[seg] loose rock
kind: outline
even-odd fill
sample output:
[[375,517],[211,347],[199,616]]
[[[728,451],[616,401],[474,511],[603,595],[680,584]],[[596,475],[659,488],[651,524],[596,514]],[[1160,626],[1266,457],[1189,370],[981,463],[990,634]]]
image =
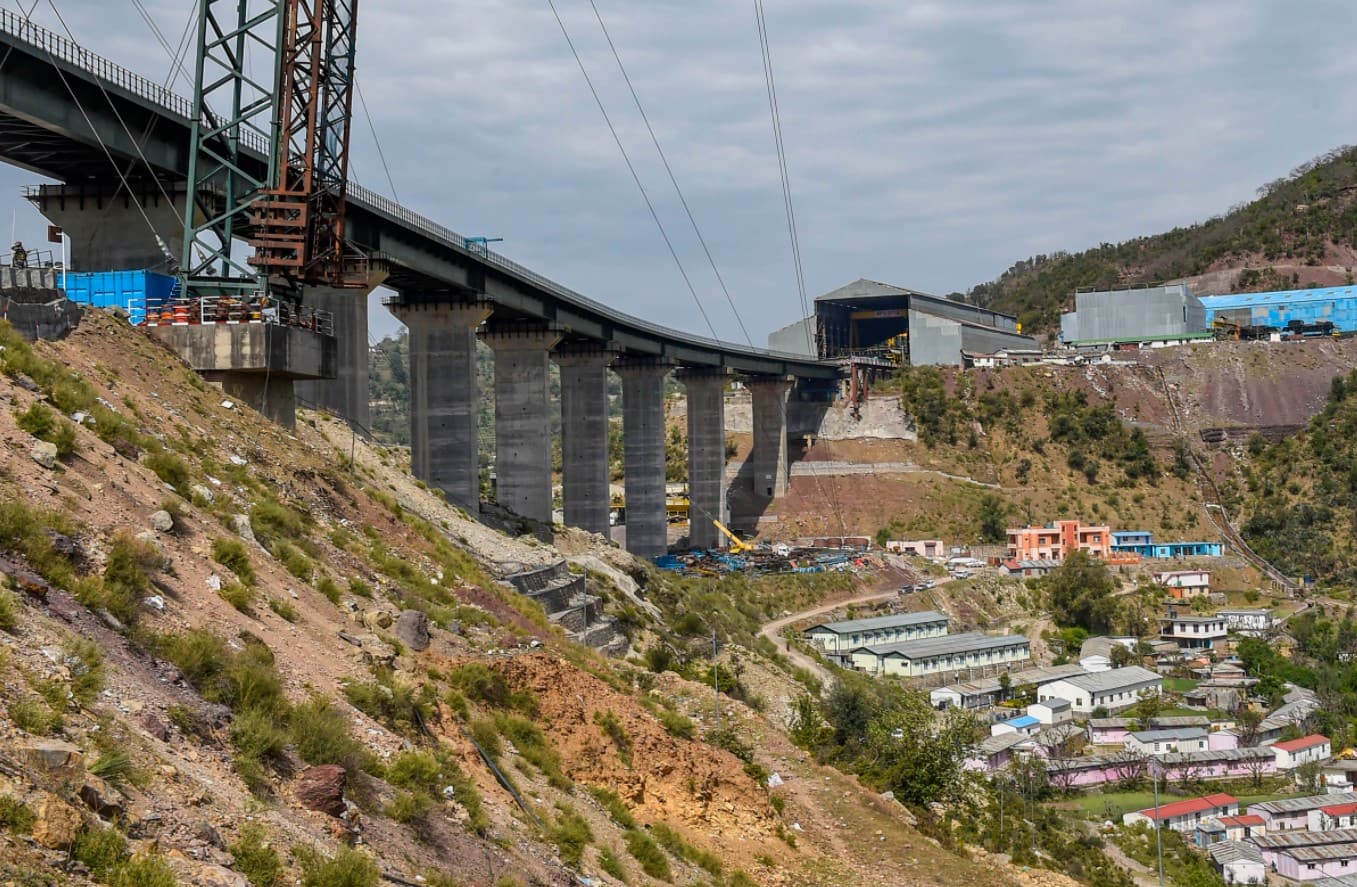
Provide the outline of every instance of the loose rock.
[[32,833],[33,839],[42,846],[52,850],[67,849],[75,842],[82,824],[82,818],[78,810],[52,793],[44,793],[34,807],[35,818]]
[[294,794],[299,803],[305,808],[338,817],[345,812],[343,793],[346,781],[346,770],[340,765],[321,765],[307,768],[298,775],[294,788]]
[[404,610],[400,615],[395,624],[395,633],[398,638],[411,649],[415,651],[422,651],[428,648],[430,644],[429,621],[425,613],[415,610]]
[[174,527],[174,520],[172,515],[167,511],[162,509],[155,512],[151,515],[151,526],[154,531],[161,533],[168,533],[173,531]]
[[35,778],[70,785],[80,783],[85,775],[83,756],[79,748],[73,744],[58,740],[35,740],[20,745],[16,751],[27,772]]
[[44,468],[50,470],[55,468],[57,461],[57,449],[54,443],[43,441],[36,441],[32,447],[30,453],[32,460]]

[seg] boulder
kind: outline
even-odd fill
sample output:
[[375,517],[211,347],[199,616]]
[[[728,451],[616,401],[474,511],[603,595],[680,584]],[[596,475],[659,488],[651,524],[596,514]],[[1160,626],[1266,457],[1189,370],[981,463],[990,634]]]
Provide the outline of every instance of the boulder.
[[161,510],[154,512],[151,516],[150,521],[152,529],[159,533],[167,533],[172,532],[175,526],[173,516],[166,510]]
[[374,610],[363,611],[361,619],[362,624],[372,630],[389,628],[392,624],[392,619],[390,614],[383,610]]
[[213,491],[207,487],[200,484],[190,485],[189,492],[192,498],[200,498],[208,504],[212,504],[215,498]]
[[231,517],[232,523],[232,530],[244,540],[253,544],[258,544],[257,540],[253,532],[248,515],[242,514],[236,514]]
[[86,774],[85,779],[78,793],[81,800],[87,807],[102,818],[109,819],[122,816],[126,810],[123,797],[119,791],[111,786],[104,780],[91,774]]
[[414,651],[422,651],[428,648],[430,644],[429,621],[427,614],[417,610],[407,609],[401,613],[395,624],[395,633],[399,640]]
[[42,467],[49,470],[54,469],[57,463],[57,449],[55,444],[44,441],[36,441],[30,451],[31,459]]
[[321,765],[307,768],[298,775],[294,788],[294,794],[298,802],[305,808],[338,817],[345,812],[343,793],[346,781],[346,770],[340,765]]
[[171,737],[170,728],[155,714],[146,710],[139,719],[139,723],[146,732],[154,738],[163,742],[168,742]]
[[210,864],[203,864],[192,883],[201,887],[249,887],[250,883],[244,875],[221,866]]
[[75,842],[83,822],[80,812],[56,795],[44,792],[33,808],[35,817],[31,835],[38,844],[51,850],[62,850],[70,848]]
[[17,755],[28,775],[36,780],[73,785],[81,783],[85,775],[83,756],[79,748],[73,744],[58,740],[39,739],[20,744],[17,749]]

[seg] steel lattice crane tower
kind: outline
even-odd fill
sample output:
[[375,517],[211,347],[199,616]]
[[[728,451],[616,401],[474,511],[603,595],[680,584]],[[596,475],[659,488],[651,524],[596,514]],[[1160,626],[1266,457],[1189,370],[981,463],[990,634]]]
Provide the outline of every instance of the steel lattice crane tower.
[[[188,297],[223,296],[245,299],[280,291],[294,291],[302,284],[360,288],[367,285],[367,260],[345,240],[345,207],[358,0],[199,0],[197,52],[183,259],[181,268]],[[233,240],[247,236],[255,254],[244,260],[233,252]],[[260,175],[257,154],[267,157],[267,171]]]

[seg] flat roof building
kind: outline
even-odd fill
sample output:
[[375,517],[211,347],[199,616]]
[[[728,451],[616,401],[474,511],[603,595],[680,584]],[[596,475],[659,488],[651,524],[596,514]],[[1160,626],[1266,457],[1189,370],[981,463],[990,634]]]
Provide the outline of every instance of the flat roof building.
[[1076,520],[1062,520],[1043,525],[1007,529],[1007,557],[1018,561],[1061,560],[1077,550],[1082,550],[1099,559],[1106,559],[1111,550],[1112,534],[1109,526],[1087,526]]
[[966,672],[972,670],[1001,669],[1014,663],[1030,660],[1030,641],[1022,635],[992,636],[976,632],[890,644],[858,647],[851,652],[852,666],[868,673],[913,677],[919,677],[948,672]]

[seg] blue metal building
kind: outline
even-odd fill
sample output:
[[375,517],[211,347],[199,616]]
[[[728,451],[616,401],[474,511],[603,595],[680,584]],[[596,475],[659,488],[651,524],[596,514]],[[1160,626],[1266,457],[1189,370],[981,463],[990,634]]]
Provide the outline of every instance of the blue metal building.
[[64,275],[64,286],[67,298],[79,304],[105,308],[120,307],[129,312],[129,320],[133,325],[144,323],[148,307],[158,308],[171,298],[176,282],[175,277],[142,270],[135,271],[69,272]]
[[1334,331],[1348,333],[1357,332],[1357,286],[1336,287],[1239,294],[1205,296],[1199,297],[1206,314],[1206,322],[1208,329],[1218,320],[1247,327],[1268,327],[1284,332],[1298,324],[1314,328],[1330,322]]

